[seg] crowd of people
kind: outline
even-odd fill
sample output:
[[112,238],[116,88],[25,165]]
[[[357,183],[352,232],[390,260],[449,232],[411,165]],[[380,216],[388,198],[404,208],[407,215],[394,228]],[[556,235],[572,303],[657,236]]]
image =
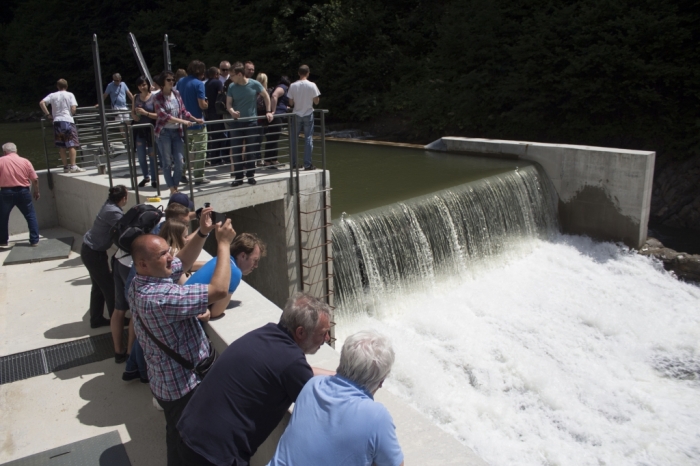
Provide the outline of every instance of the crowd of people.
[[212,182],[205,175],[205,165],[231,165],[232,187],[243,185],[245,179],[249,185],[256,185],[255,169],[277,170],[280,134],[287,121],[280,116],[291,112],[297,116],[297,137],[292,139],[291,164],[297,165],[297,138],[303,132],[305,142],[303,164],[304,170],[315,170],[312,158],[314,125],[313,108],[319,103],[320,92],[315,84],[308,80],[310,69],[305,65],[299,67],[299,79],[292,84],[287,76],[282,76],[275,86],[269,86],[267,73],[258,73],[254,80],[255,66],[251,61],[230,63],[224,60],[216,67],[207,68],[203,62],[194,59],[185,70],[165,71],[154,78],[153,87],[146,77],[139,77],[135,82],[138,93],[133,95],[118,73],[113,75],[113,81],[107,85],[103,97],[109,97],[117,120],[122,121],[130,116],[127,111],[127,98],[133,102],[130,117],[134,123],[152,123],[155,137],[152,141],[150,128],[136,127],[134,141],[142,176],[140,188],[149,183],[155,186],[158,168],[162,169],[166,184],[172,193],[177,192],[180,184],[188,181],[183,170],[184,150],[183,128],[187,128],[188,149],[193,163],[193,183],[198,186]]
[[[361,332],[346,339],[337,372],[311,367],[305,358],[329,341],[331,310],[326,303],[306,293],[293,294],[284,308],[279,323],[270,323],[248,333],[232,343],[219,357],[201,324],[223,315],[242,277],[254,271],[266,253],[266,244],[253,233],[236,234],[229,219],[215,223],[209,206],[197,210],[185,193],[175,193],[170,199],[161,224],[134,239],[129,254],[119,249],[109,262],[107,251],[112,246],[109,231],[122,217],[129,192],[121,185],[112,188],[92,228],[85,234],[81,254],[92,281],[90,309],[91,326],[111,325],[117,364],[127,362],[121,379],[127,382],[138,380],[150,386],[156,407],[164,411],[168,465],[245,465],[282,419],[292,403],[296,403],[290,423],[278,446],[270,465],[376,464],[398,466],[404,462],[391,416],[383,406],[372,399],[388,375],[394,362],[393,348],[384,336],[373,332]],[[206,240],[213,233],[216,239],[216,256],[205,262],[197,261]],[[190,233],[189,224],[197,218],[199,226]],[[126,324],[130,328],[125,346],[123,328]],[[125,322],[125,312],[130,311],[133,318]],[[106,303],[110,320],[102,315]]]
[[[344,343],[337,372],[309,366],[306,356],[317,352],[330,339],[331,309],[325,302],[305,292],[291,295],[278,321],[246,333],[218,355],[205,332],[204,323],[223,316],[243,276],[253,273],[266,253],[266,245],[255,233],[236,233],[229,219],[214,221],[213,210],[208,204],[198,210],[186,194],[176,191],[182,172],[183,127],[187,125],[195,159],[194,182],[204,183],[204,152],[197,149],[210,143],[216,150],[225,151],[225,145],[215,145],[227,138],[225,129],[236,133],[237,142],[232,147],[234,186],[241,184],[244,176],[254,185],[255,154],[259,152],[260,137],[279,114],[295,109],[306,138],[304,168],[312,170],[311,152],[314,104],[318,104],[319,91],[308,79],[309,67],[299,67],[299,80],[292,84],[285,76],[275,88],[267,88],[267,76],[261,72],[253,81],[254,64],[222,62],[219,67],[207,70],[202,62],[192,61],[185,76],[176,82],[176,74],[166,70],[155,79],[160,91],[154,93],[145,77],[137,80],[138,94],[132,95],[117,73],[105,92],[116,109],[124,110],[127,97],[133,101],[131,116],[137,122],[146,117],[155,127],[155,142],[148,131],[136,131],[135,140],[145,182],[157,179],[156,153],[159,157],[171,194],[161,222],[134,238],[128,247],[115,243],[114,228],[124,217],[129,194],[125,185],[112,186],[92,226],[84,235],[80,254],[91,280],[89,316],[91,328],[110,326],[116,363],[127,363],[121,379],[149,384],[155,405],[166,417],[167,465],[246,465],[295,402],[291,420],[269,465],[403,465],[403,455],[390,413],[372,398],[389,374],[394,361],[394,352],[387,338],[370,330],[350,336]],[[32,245],[39,241],[30,189],[39,200],[38,178],[30,162],[18,156],[15,144],[7,143],[0,158],[0,181],[4,230],[0,230],[0,246],[7,243],[7,220],[10,210],[17,205],[28,220]],[[58,80],[59,91],[46,97],[40,104],[48,114],[47,103],[52,107],[56,140],[67,172],[75,172],[75,148],[79,146],[73,118],[77,105],[64,80]],[[210,101],[225,91],[225,112],[230,119],[216,118],[208,111]],[[216,240],[216,256],[208,261],[198,261],[205,242],[212,232]],[[276,153],[260,161],[275,167]],[[210,80],[203,83],[205,70]],[[276,142],[268,137],[268,147]]]

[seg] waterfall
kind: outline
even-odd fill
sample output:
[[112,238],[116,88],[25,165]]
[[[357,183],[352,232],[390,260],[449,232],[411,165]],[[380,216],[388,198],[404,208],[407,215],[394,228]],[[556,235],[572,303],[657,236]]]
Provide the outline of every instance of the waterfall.
[[379,302],[393,295],[429,289],[437,278],[466,276],[471,274],[480,267],[494,266],[493,257],[509,257],[528,245],[528,239],[548,238],[558,230],[552,185],[539,165],[527,165],[510,172],[489,177],[356,215],[342,217],[333,227],[334,280],[337,311],[343,315],[373,313]]

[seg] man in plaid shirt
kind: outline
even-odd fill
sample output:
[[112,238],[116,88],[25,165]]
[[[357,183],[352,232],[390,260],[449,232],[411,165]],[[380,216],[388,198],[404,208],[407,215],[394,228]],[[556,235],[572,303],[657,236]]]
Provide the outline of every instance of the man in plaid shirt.
[[[148,364],[148,373],[151,389],[159,403],[163,407],[166,420],[166,437],[168,466],[181,464],[177,452],[180,437],[176,425],[188,401],[201,381],[195,372],[184,368],[164,352],[144,330],[144,326],[161,342],[195,366],[209,356],[209,343],[199,321],[209,321],[210,314],[207,305],[227,297],[230,278],[230,245],[236,235],[228,218],[224,224],[212,224],[210,207],[202,211],[200,229],[174,259],[171,250],[165,239],[155,235],[141,235],[132,243],[132,254],[137,273],[131,285],[128,298],[132,308],[136,334]],[[182,273],[190,269],[199,255],[207,237],[214,229],[218,243],[217,254],[217,265],[209,285],[202,284],[183,286],[177,284]]]

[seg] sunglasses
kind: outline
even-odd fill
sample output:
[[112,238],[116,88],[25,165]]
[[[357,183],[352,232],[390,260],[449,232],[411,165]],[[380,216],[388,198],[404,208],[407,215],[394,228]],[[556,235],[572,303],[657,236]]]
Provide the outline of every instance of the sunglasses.
[[230,71],[230,68],[222,68],[219,70],[224,71]]

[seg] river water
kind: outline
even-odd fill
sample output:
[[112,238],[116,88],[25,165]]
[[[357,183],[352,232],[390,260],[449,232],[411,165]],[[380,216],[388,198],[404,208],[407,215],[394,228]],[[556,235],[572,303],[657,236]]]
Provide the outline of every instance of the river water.
[[657,262],[618,245],[558,233],[546,179],[533,166],[339,220],[334,229],[338,343],[357,330],[373,328],[391,337],[397,354],[395,366],[384,387],[403,398],[490,463],[496,465],[700,465],[700,287],[678,281]]
[[657,263],[612,243],[596,243],[584,237],[557,235],[552,240],[529,240],[530,251],[517,258],[499,261],[470,278],[436,280],[428,291],[391,296],[375,308],[373,315],[352,315],[339,319],[337,327],[339,341],[361,329],[374,328],[391,337],[397,354],[396,363],[385,388],[405,399],[493,465],[700,465],[700,347],[700,288],[677,281]]

